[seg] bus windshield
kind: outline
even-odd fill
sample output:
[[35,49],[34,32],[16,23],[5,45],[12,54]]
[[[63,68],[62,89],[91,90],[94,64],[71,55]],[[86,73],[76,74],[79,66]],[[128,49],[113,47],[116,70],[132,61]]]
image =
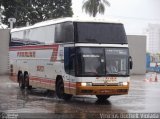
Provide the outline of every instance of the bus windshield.
[[115,75],[113,74],[122,75],[128,75],[129,73],[129,65],[128,67],[129,63],[128,60],[129,56],[128,49],[124,49],[120,48],[122,49],[112,48],[106,48],[105,51],[105,55],[106,59],[105,57],[106,61],[105,59],[106,63],[106,74]]
[[77,51],[78,52],[77,57],[77,61],[76,65],[77,69],[77,75],[80,76],[106,76],[110,75],[123,76],[128,76],[129,74],[129,70],[128,56],[129,58],[128,50],[126,47],[125,49],[119,48],[78,48]]
[[112,44],[127,44],[127,40],[125,31],[123,25],[124,24],[112,23],[89,23],[77,22],[76,25],[76,38],[75,42],[82,43],[95,43]]

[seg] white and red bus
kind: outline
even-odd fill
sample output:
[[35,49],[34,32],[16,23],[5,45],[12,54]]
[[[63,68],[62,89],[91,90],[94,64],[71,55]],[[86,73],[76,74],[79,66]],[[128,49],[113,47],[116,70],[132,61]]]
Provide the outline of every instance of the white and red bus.
[[[129,52],[128,44],[123,24],[109,21],[95,20],[86,20],[70,18],[59,19],[51,20],[35,24],[35,25],[22,28],[16,28],[11,30],[10,51],[10,74],[11,78],[17,80],[21,89],[34,87],[35,88],[43,88],[55,91],[58,97],[66,100],[70,99],[74,95],[96,95],[98,99],[104,100],[108,98],[113,95],[117,95],[128,94],[130,78],[130,70],[132,67],[132,61]],[[114,66],[114,69],[109,67]]]

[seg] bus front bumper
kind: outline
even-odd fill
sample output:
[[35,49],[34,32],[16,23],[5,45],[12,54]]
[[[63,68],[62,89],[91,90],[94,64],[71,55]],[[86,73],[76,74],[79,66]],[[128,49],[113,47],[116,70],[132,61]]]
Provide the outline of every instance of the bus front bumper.
[[129,86],[129,85],[125,86],[81,86],[77,87],[76,94],[79,95],[119,95],[128,94]]

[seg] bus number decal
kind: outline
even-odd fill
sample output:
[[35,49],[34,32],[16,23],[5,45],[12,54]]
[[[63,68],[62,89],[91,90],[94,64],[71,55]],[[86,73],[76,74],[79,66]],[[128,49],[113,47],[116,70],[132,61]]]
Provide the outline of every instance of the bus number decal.
[[44,66],[37,66],[37,71],[42,72],[44,72]]

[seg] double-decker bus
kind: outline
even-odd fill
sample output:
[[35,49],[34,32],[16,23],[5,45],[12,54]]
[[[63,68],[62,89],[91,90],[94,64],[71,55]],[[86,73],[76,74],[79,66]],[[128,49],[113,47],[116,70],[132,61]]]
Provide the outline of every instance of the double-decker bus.
[[123,24],[121,23],[104,20],[88,20],[69,18],[61,18],[63,19],[58,19],[41,22],[31,26],[20,28],[16,28],[11,30],[10,50],[10,77],[18,82],[21,89],[28,88],[42,88],[55,91],[58,98],[68,100],[74,95],[95,95],[100,100],[105,100],[113,95],[117,95],[128,94],[130,78],[130,70],[132,67],[132,61],[129,52],[128,44]]

